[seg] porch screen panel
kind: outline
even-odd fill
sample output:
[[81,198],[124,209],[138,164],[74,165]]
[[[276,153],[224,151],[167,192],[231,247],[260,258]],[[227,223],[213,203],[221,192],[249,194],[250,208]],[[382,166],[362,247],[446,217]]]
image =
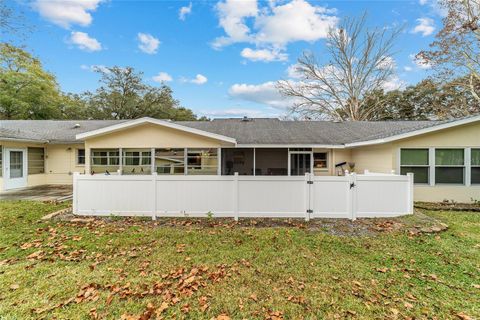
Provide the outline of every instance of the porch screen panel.
[[218,148],[208,148],[206,149],[187,149],[187,175],[216,175],[218,172]]
[[185,171],[185,149],[175,148],[171,149],[155,149],[155,170],[157,174],[170,175],[184,175]]
[[255,151],[255,175],[263,175],[284,176],[288,175],[288,148],[256,148]]
[[408,173],[414,173],[414,182],[427,184],[429,181],[429,149],[401,149],[400,166],[401,164],[400,171],[402,175],[406,175]]
[[113,173],[120,169],[119,150],[117,149],[91,149],[91,171],[94,173],[107,173],[105,172]]
[[253,175],[253,148],[225,148],[221,150],[222,156],[221,155],[222,163],[222,175],[233,175],[236,171],[240,175]]
[[43,174],[45,171],[45,165],[44,148],[40,148],[30,147],[28,149],[28,173],[29,175],[38,174]]
[[130,174],[140,174],[138,175],[147,174],[151,174],[151,149],[123,149],[122,165],[122,173],[127,175]]

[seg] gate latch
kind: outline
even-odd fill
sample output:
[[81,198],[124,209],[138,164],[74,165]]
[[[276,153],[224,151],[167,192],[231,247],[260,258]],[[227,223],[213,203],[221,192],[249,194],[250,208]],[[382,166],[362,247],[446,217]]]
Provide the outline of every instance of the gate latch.
[[356,186],[355,183],[350,183],[350,189],[354,188]]
[[309,180],[308,179],[307,184],[313,184],[313,181]]

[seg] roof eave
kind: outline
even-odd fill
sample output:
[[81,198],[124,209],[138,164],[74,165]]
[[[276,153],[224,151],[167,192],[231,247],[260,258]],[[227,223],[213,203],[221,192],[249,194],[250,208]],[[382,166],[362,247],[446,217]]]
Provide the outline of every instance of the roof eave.
[[450,128],[475,122],[480,121],[480,115],[449,122],[429,127],[400,134],[384,138],[378,139],[368,140],[350,143],[345,144],[345,147],[357,147],[364,146],[381,144],[391,142],[398,140],[409,138],[415,136],[433,132]]
[[48,140],[28,139],[20,138],[2,137],[0,135],[0,141],[9,141],[20,142],[37,143],[49,143],[49,141]]

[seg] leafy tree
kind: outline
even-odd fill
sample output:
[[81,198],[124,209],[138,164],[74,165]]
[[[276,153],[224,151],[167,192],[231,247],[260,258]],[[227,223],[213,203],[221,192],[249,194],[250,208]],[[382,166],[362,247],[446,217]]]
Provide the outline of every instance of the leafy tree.
[[471,93],[471,91],[460,85],[455,85],[465,80],[459,79],[446,84],[440,84],[428,79],[422,81],[416,85],[407,87],[403,90],[398,90],[387,92],[381,90],[373,92],[366,100],[366,104],[373,103],[375,99],[380,99],[384,101],[384,107],[381,111],[377,112],[372,120],[438,120],[462,117],[480,112],[480,104]]
[[61,97],[59,89],[54,76],[43,69],[39,60],[33,57],[27,52],[21,49],[6,43],[0,43],[0,118],[7,119],[49,119],[61,117],[58,107]]
[[480,101],[480,91],[476,90],[477,84],[480,80],[480,0],[440,0],[439,4],[447,11],[447,15],[443,19],[443,28],[436,34],[435,41],[430,45],[431,49],[418,53],[417,57],[421,62],[430,64],[434,66],[436,70],[435,78],[441,80],[450,82],[454,79],[463,81],[456,83],[468,88],[472,93],[473,97]]
[[179,106],[179,102],[173,98],[171,88],[163,84],[159,87],[150,86],[144,83],[142,77],[142,73],[136,71],[130,67],[123,68],[115,66],[116,67],[97,68],[95,71],[101,75],[101,86],[93,93],[88,91],[82,96],[87,105],[88,111],[92,118],[97,119],[132,119],[147,116],[157,118],[177,120],[196,120],[196,117],[191,110]]
[[306,53],[299,59],[295,70],[299,77],[300,81],[279,81],[277,85],[281,93],[294,99],[295,103],[292,112],[308,118],[323,118],[344,121],[368,120],[374,118],[376,113],[383,108],[383,96],[378,96],[379,99],[371,100],[369,104],[365,104],[367,96],[384,86],[387,82],[391,81],[395,70],[392,57],[395,41],[401,29],[390,30],[386,28],[366,29],[366,15],[358,19],[345,19],[339,28],[330,28],[325,47],[329,54],[331,60],[326,64],[320,64],[314,53]]

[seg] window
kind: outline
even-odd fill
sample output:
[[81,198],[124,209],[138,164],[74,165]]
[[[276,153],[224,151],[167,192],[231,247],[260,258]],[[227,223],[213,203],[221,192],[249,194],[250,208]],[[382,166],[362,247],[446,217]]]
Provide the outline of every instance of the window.
[[324,170],[328,169],[328,153],[326,152],[317,152],[313,154],[314,160],[314,169],[324,169]]
[[473,149],[472,147],[471,152],[471,184],[480,184],[480,149]]
[[464,149],[435,149],[435,184],[464,184]]
[[123,158],[122,165],[123,163],[122,172],[125,174],[151,174],[151,149],[123,149]]
[[45,172],[44,161],[44,148],[28,148],[28,173],[29,175],[38,174],[42,174]]
[[155,149],[155,171],[159,174],[178,174],[183,175],[185,172],[185,153],[183,148],[181,149]]
[[91,149],[91,170],[93,173],[112,172],[119,170],[119,153],[118,149]]
[[85,149],[77,149],[77,165],[85,165]]
[[212,148],[208,149],[187,149],[187,175],[216,175],[218,171],[218,156],[216,148]]
[[408,173],[414,173],[414,183],[420,183],[429,184],[429,149],[401,149],[400,162],[400,174],[405,175]]

